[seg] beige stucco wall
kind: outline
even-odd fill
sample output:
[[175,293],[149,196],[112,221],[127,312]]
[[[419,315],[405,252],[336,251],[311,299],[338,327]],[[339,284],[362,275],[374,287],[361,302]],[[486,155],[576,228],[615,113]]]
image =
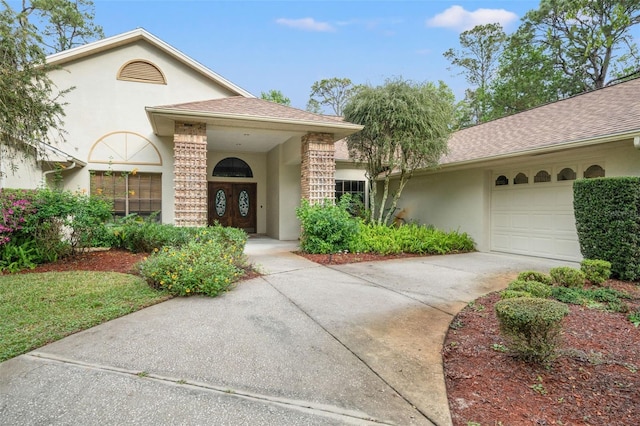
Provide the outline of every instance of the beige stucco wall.
[[291,146],[297,143],[299,149],[299,140],[296,142],[293,138],[284,144],[274,147],[267,155],[268,172],[267,181],[267,201],[269,208],[267,215],[267,236],[281,240],[298,240],[300,231],[300,224],[295,213],[296,208],[300,206],[301,192],[299,154],[298,161],[292,160],[292,151]]
[[[252,183],[256,183],[256,200],[257,204],[256,209],[256,232],[264,235],[267,231],[267,213],[269,205],[267,199],[267,155],[263,153],[249,153],[227,152],[209,151],[207,161],[207,175],[209,181]],[[213,170],[217,163],[227,157],[236,157],[246,162],[253,172],[253,178],[230,178],[212,177]]]
[[[191,101],[224,97],[230,95],[228,91],[144,41],[138,42],[65,64],[62,69],[51,73],[51,78],[60,89],[75,87],[63,100],[69,104],[65,107],[66,142],[58,147],[71,155],[89,163],[82,173],[69,174],[65,182],[67,189],[89,190],[89,170],[129,171],[135,168],[142,172],[162,172],[163,200],[162,213],[163,221],[171,223],[174,217],[173,186],[173,137],[160,138],[154,135],[145,112],[145,106],[157,106]],[[110,133],[123,131],[137,133],[150,141],[160,154],[162,165],[150,165],[139,159],[122,164],[90,163],[88,157],[92,146],[101,138]],[[168,84],[152,84],[117,80],[116,76],[121,66],[134,58],[153,62],[164,74]]]
[[433,174],[414,177],[407,184],[398,203],[399,211],[404,209],[404,220],[433,225],[445,231],[456,230],[470,234],[474,239],[479,250],[485,250],[488,246],[488,224],[490,196],[488,192],[488,173],[481,169],[454,171],[443,171]]

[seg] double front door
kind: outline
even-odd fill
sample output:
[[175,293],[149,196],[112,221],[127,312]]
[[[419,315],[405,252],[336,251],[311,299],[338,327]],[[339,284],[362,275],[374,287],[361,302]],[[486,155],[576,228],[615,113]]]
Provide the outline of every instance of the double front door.
[[256,233],[256,183],[242,183],[208,182],[208,222],[210,226],[216,221],[222,225],[239,228],[244,230],[248,233]]

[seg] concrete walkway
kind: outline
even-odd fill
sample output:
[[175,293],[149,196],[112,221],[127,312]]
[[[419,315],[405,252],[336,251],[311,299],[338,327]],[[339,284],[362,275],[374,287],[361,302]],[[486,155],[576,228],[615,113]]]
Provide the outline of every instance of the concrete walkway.
[[514,256],[481,253],[428,257],[324,267],[292,254],[297,244],[262,238],[250,238],[246,251],[252,263],[258,264],[265,275],[242,283],[225,295],[213,299],[201,297],[176,298],[85,331],[0,364],[0,422],[4,425],[32,424],[107,425],[135,424],[146,425],[333,425],[354,424],[451,425],[440,352],[451,319],[468,302],[488,292],[503,288],[518,271],[530,269],[542,271],[569,263]]

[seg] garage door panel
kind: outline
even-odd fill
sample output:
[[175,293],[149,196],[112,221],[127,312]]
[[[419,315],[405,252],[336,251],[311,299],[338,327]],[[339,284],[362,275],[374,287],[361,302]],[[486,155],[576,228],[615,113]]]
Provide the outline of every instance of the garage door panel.
[[515,212],[510,217],[511,229],[518,230],[528,230],[530,226],[530,215],[525,213]]
[[572,234],[576,233],[575,221],[575,217],[573,213],[571,214],[558,214],[554,215],[553,221],[554,225],[554,229],[557,231],[564,231]]
[[531,230],[536,231],[553,231],[553,215],[549,214],[532,214],[530,220],[531,226]]
[[575,225],[572,186],[566,183],[545,183],[544,185],[538,184],[519,185],[495,188],[492,192],[491,211],[491,250],[576,261],[582,260]]

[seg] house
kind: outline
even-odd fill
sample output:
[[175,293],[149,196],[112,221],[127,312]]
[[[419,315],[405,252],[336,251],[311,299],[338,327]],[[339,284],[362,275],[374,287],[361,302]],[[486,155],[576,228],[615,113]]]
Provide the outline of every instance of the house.
[[60,68],[50,73],[51,80],[61,89],[75,87],[64,99],[66,142],[55,147],[53,155],[40,155],[37,168],[26,165],[16,173],[5,171],[1,187],[35,187],[53,178],[53,165],[61,166],[65,189],[99,193],[114,200],[115,214],[121,217],[134,212],[143,216],[159,211],[162,222],[185,226],[204,226],[215,221],[279,239],[296,239],[300,233],[295,211],[302,196],[312,201],[333,197],[335,189],[334,142],[360,130],[362,126],[345,122],[338,117],[315,114],[259,99],[142,29],[132,31],[48,56],[48,62]]
[[575,179],[608,176],[640,176],[640,78],[566,99],[455,132],[449,142],[449,153],[443,157],[437,169],[419,171],[405,188],[399,203],[406,217],[444,229],[466,231],[473,237],[479,251],[494,251],[574,261],[582,259],[577,236],[573,211],[573,183]]
[[[283,240],[298,239],[300,228],[294,212],[301,198],[317,201],[347,192],[366,195],[364,172],[350,159],[343,139],[363,128],[333,116],[320,115],[261,100],[143,30],[139,29],[49,56],[49,62],[61,67],[50,75],[59,88],[76,87],[66,97],[66,143],[48,148],[35,167],[25,165],[15,174],[2,167],[0,187],[33,187],[53,178],[54,165],[63,165],[62,176],[66,189],[100,193],[115,200],[115,215],[160,213],[161,221],[183,226],[207,225],[214,221]],[[449,142],[449,151],[438,168],[419,170],[406,186],[399,204],[405,218],[449,230],[459,229],[472,235],[480,251],[494,251],[569,260],[581,259],[573,213],[572,186],[574,179],[604,176],[640,175],[640,79],[635,79],[455,132]]]

